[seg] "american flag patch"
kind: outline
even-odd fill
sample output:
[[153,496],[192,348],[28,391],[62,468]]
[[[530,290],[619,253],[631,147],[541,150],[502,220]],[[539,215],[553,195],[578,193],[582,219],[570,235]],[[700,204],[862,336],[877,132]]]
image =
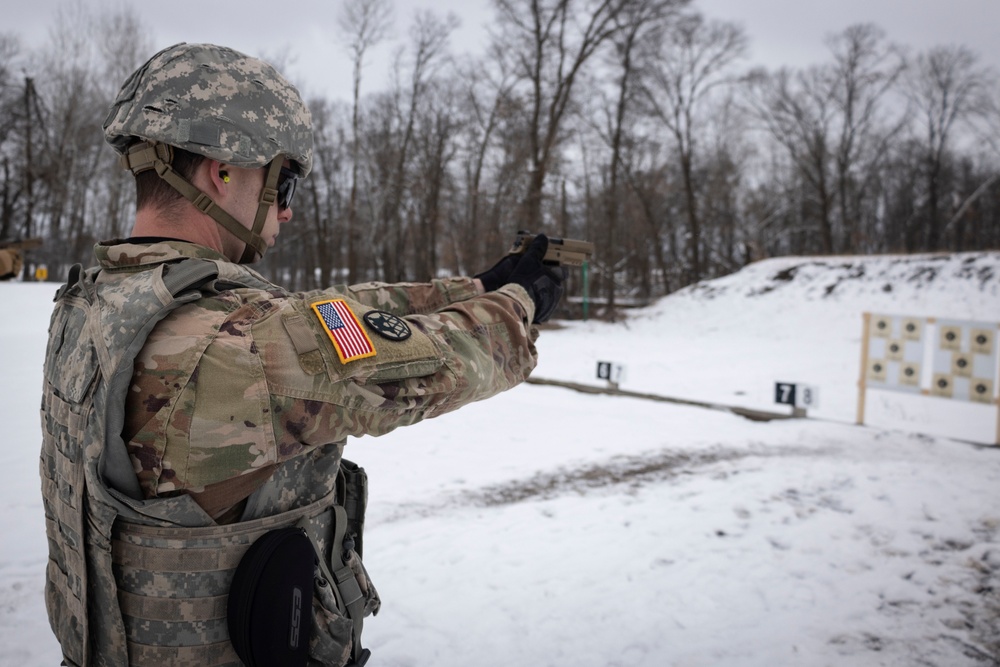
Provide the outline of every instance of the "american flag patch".
[[376,351],[370,339],[345,301],[342,298],[323,302],[313,303],[311,307],[318,317],[324,329],[336,348],[339,358],[343,363],[376,355]]

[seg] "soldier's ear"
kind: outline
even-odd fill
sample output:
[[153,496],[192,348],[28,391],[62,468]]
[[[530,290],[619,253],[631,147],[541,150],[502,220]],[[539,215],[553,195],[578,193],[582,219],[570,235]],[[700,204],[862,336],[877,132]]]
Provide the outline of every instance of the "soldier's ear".
[[208,195],[214,199],[225,192],[229,183],[231,182],[230,170],[229,166],[216,160],[206,159],[202,163],[198,169],[206,187],[204,190]]

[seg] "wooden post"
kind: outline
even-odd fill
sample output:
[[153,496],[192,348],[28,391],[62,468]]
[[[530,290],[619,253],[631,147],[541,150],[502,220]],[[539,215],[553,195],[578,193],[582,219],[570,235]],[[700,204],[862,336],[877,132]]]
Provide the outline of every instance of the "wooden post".
[[858,385],[858,398],[857,419],[856,423],[859,425],[864,425],[865,409],[866,387],[866,379],[868,363],[870,332],[871,316],[871,312],[863,312],[863,329],[860,374]]
[[996,399],[997,417],[997,429],[995,445],[1000,445],[1000,398]]
[[[997,428],[995,445],[1000,445],[1000,396],[995,401],[997,409]],[[1000,358],[1000,323],[997,324],[997,335],[994,336],[994,348],[999,360]],[[1000,386],[995,386],[995,391],[1000,391]],[[994,377],[1000,380],[1000,373]]]

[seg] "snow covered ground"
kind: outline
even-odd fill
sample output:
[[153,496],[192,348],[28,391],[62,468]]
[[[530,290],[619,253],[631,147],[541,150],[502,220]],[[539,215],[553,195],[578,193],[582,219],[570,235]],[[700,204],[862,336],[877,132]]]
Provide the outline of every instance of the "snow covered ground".
[[[1000,252],[950,256],[773,259],[674,295],[616,325],[579,321],[542,333],[538,377],[599,385],[594,368],[598,359],[625,365],[622,389],[774,411],[774,382],[802,382],[819,388],[819,402],[807,419],[755,422],[720,411],[531,385],[387,436],[350,443],[347,455],[367,468],[372,486],[365,543],[368,566],[383,598],[383,611],[365,624],[373,666],[505,666],[509,665],[695,667],[1000,665],[1000,448],[976,445],[996,439],[997,408],[886,392],[868,392],[866,427],[855,426],[863,312],[1000,321]],[[37,471],[40,370],[53,285],[0,284],[6,318],[0,321],[0,411],[9,445],[0,451],[0,665],[58,665],[60,655],[47,625],[41,593],[46,552]]]

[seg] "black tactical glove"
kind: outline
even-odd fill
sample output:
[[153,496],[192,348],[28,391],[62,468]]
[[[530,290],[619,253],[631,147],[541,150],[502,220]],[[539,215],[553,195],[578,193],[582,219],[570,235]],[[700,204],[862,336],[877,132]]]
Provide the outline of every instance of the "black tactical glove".
[[504,257],[491,268],[481,273],[473,276],[481,281],[486,292],[491,292],[508,283],[511,274],[522,256],[510,254]]
[[547,321],[553,313],[562,295],[566,271],[564,267],[547,265],[542,262],[548,246],[548,238],[540,233],[526,249],[511,273],[507,282],[519,284],[524,287],[535,303],[536,309],[533,323],[541,323]]

